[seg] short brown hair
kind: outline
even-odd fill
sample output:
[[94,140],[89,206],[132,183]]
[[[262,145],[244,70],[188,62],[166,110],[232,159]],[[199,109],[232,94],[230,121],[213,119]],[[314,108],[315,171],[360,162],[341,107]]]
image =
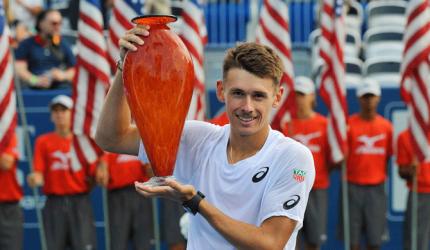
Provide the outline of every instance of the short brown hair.
[[228,50],[224,59],[223,68],[223,77],[225,81],[225,79],[228,71],[233,68],[243,69],[261,78],[269,78],[273,79],[275,86],[279,86],[280,82],[283,72],[283,66],[282,62],[280,58],[272,49],[267,46],[255,43],[249,42],[247,43],[242,43],[233,48]]

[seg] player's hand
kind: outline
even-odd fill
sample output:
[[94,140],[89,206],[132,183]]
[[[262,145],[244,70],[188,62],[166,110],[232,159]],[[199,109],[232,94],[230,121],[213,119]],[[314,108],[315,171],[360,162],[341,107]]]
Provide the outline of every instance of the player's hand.
[[95,173],[95,180],[97,184],[103,187],[107,187],[109,180],[109,174],[108,167],[105,161],[100,161],[97,165]]
[[44,182],[42,173],[38,172],[32,172],[34,173],[30,173],[27,177],[27,181],[28,185],[32,188],[40,186],[42,186]]
[[159,186],[153,186],[145,185],[145,183],[135,182],[135,187],[137,192],[148,198],[149,197],[160,197],[170,199],[181,203],[185,201],[190,200],[193,196],[197,194],[196,189],[191,185],[185,185],[171,178],[165,178],[163,185]]
[[141,36],[148,36],[150,27],[147,25],[139,25],[127,31],[124,36],[120,38],[118,43],[120,48],[120,58],[122,62],[125,58],[125,54],[129,51],[134,51],[138,50],[136,45],[143,45],[144,41]]
[[0,154],[0,170],[6,170],[4,171],[11,169],[16,160],[14,156],[10,154],[4,153],[2,154]]

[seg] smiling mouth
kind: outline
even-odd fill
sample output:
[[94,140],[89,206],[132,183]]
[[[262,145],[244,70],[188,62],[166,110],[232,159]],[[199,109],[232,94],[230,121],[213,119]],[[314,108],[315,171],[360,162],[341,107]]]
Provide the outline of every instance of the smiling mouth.
[[248,116],[244,116],[236,115],[237,118],[241,121],[246,122],[250,122],[256,119],[257,117]]

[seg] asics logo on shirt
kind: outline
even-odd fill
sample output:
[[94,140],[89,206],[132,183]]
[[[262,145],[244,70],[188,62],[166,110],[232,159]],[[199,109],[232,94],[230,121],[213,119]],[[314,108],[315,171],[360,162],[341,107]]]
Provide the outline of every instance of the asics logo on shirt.
[[65,170],[69,169],[69,165],[68,161],[70,157],[70,155],[69,153],[65,153],[58,150],[54,152],[51,155],[54,160],[54,161],[51,166],[51,169],[54,170]]
[[357,138],[358,141],[363,144],[356,149],[355,153],[360,154],[367,154],[380,155],[384,155],[385,153],[385,148],[383,147],[377,147],[375,146],[376,142],[385,139],[386,135],[384,134],[378,134],[380,135],[372,136],[362,135]]
[[321,132],[319,131],[316,132],[307,134],[297,134],[292,137],[307,147],[313,152],[320,152],[321,149],[319,145],[315,145],[310,142],[313,139],[317,138],[321,136]]
[[294,207],[299,203],[300,199],[301,199],[299,195],[293,195],[291,199],[288,200],[283,204],[283,208],[286,210],[288,210]]
[[269,167],[263,167],[259,169],[261,171],[259,171],[253,176],[252,181],[255,183],[260,182],[267,174],[269,170]]

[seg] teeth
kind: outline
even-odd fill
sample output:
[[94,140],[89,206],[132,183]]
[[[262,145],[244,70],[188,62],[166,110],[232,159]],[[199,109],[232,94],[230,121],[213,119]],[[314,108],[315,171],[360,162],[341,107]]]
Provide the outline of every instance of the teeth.
[[255,118],[253,117],[246,117],[236,116],[241,120],[247,122],[251,121]]

